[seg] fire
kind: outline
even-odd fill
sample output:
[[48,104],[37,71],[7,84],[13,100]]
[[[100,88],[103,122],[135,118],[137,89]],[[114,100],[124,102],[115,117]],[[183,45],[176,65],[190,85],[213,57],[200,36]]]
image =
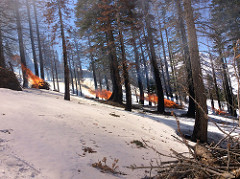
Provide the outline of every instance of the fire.
[[32,88],[43,89],[49,89],[49,84],[42,79],[35,75],[33,73],[30,69],[26,67],[22,64],[21,65],[21,66],[23,70],[24,71],[26,72],[28,79],[31,83],[32,84]]
[[[164,106],[168,108],[180,108],[180,106],[174,102],[170,100],[166,99],[164,99]],[[146,97],[145,100],[149,101],[155,104],[156,104],[158,103],[158,99],[157,95],[153,94],[150,94],[149,97]]]
[[213,108],[214,112],[218,115],[227,115],[227,113],[223,111],[222,111],[219,109],[217,109]]
[[112,94],[112,92],[104,89],[105,90],[93,90],[89,89],[90,93],[95,95],[100,98],[108,100],[111,96]]

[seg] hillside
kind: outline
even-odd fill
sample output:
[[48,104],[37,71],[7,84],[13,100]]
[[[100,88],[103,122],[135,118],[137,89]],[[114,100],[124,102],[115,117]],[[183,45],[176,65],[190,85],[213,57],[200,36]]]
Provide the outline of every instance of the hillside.
[[[155,115],[141,112],[139,111],[127,112],[120,108],[98,103],[94,101],[73,96],[71,101],[64,101],[62,94],[43,90],[28,89],[21,92],[17,92],[5,89],[0,89],[0,118],[1,122],[0,129],[0,178],[8,179],[17,178],[41,178],[58,179],[71,178],[76,179],[83,178],[88,179],[97,178],[101,179],[124,178],[128,178],[135,179],[143,177],[148,174],[143,170],[133,171],[125,167],[135,164],[139,166],[144,165],[156,164],[156,162],[167,160],[166,158],[158,156],[152,149],[146,148],[138,148],[136,144],[130,142],[145,140],[150,145],[165,154],[169,154],[171,148],[181,152],[187,149],[172,137],[177,135],[176,130],[177,126],[174,118],[170,116]],[[115,159],[119,159],[117,172],[118,170],[127,175],[114,175],[110,173],[104,173],[97,169],[92,167],[92,164],[102,160],[105,156],[110,167]],[[219,124],[227,130],[229,130],[237,124],[233,121],[225,118],[215,116],[211,116],[214,121],[221,123],[225,120],[225,124]],[[185,132],[191,132],[194,122],[192,119],[180,118],[181,124],[181,129]],[[209,123],[209,139],[221,137],[220,133],[216,127],[211,123]],[[90,147],[94,153],[88,153]]]

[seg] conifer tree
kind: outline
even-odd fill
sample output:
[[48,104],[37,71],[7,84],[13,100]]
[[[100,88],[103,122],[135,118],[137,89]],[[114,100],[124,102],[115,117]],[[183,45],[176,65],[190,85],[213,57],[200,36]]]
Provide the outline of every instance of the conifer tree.
[[[53,0],[55,1],[48,2],[46,6],[47,8],[47,10],[46,19],[49,24],[53,26],[53,32],[56,33],[57,28],[60,28],[61,34],[62,46],[63,55],[64,69],[64,76],[65,88],[64,99],[66,100],[70,100],[69,78],[69,69],[68,65],[67,48],[65,36],[65,29],[63,21],[63,10],[68,17],[69,15],[69,11],[70,11],[67,5],[70,2],[67,0]],[[57,18],[57,23],[56,21]]]

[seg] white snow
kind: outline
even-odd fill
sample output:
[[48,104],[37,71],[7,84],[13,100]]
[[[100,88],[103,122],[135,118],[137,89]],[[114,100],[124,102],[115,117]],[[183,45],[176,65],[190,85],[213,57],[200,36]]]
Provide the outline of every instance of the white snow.
[[[171,148],[179,151],[186,151],[186,148],[172,137],[172,135],[176,136],[177,125],[174,117],[144,113],[140,113],[139,111],[127,112],[120,108],[98,103],[94,101],[78,97],[71,97],[71,101],[67,101],[63,100],[63,94],[46,90],[26,89],[22,92],[18,92],[6,89],[0,89],[0,178],[6,179],[19,178],[78,179],[104,179],[123,178],[138,179],[145,176],[144,170],[131,170],[125,167],[134,164],[139,166],[144,165],[149,166],[152,161],[154,165],[157,160],[166,160],[166,158],[159,156],[152,150],[148,148],[137,148],[135,144],[131,144],[131,141],[144,139],[151,146],[153,146],[162,153],[169,154]],[[103,173],[90,165],[103,159],[103,157],[107,157],[107,163],[111,168],[114,158],[119,159],[118,170],[128,175],[114,175],[110,173]],[[219,125],[230,131],[233,126],[237,123],[231,119],[210,115],[213,120],[219,122],[223,121],[228,122],[228,125],[224,124]],[[180,118],[181,124],[181,129],[185,131],[192,131],[194,123],[194,119]],[[216,133],[221,133],[210,121],[209,126],[209,137],[215,137]],[[97,152],[83,154],[83,147],[90,147]]]

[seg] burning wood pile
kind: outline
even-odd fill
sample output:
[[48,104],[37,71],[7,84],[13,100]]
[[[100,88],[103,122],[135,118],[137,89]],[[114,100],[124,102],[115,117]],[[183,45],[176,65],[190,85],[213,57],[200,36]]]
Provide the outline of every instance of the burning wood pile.
[[37,76],[33,74],[31,70],[22,65],[23,70],[25,71],[28,77],[28,79],[31,83],[31,85],[32,83],[31,88],[41,89],[44,89],[49,90],[50,88],[50,84],[45,81]]
[[156,169],[158,174],[154,177],[144,177],[147,179],[163,179],[167,178],[171,179],[194,178],[214,178],[212,179],[240,178],[240,148],[239,135],[232,135],[236,127],[228,133],[224,131],[219,128],[224,134],[225,136],[215,144],[200,144],[199,142],[194,146],[190,145],[186,139],[180,134],[181,138],[176,137],[172,136],[176,139],[181,143],[186,145],[189,151],[184,153],[179,153],[178,151],[171,149],[172,154],[168,155],[163,154],[147,144],[144,140],[146,146],[152,149],[161,156],[169,157],[171,160],[164,162],[159,163],[159,165],[155,166],[139,166],[141,167],[133,166],[128,167],[134,169],[149,169],[151,170]]

